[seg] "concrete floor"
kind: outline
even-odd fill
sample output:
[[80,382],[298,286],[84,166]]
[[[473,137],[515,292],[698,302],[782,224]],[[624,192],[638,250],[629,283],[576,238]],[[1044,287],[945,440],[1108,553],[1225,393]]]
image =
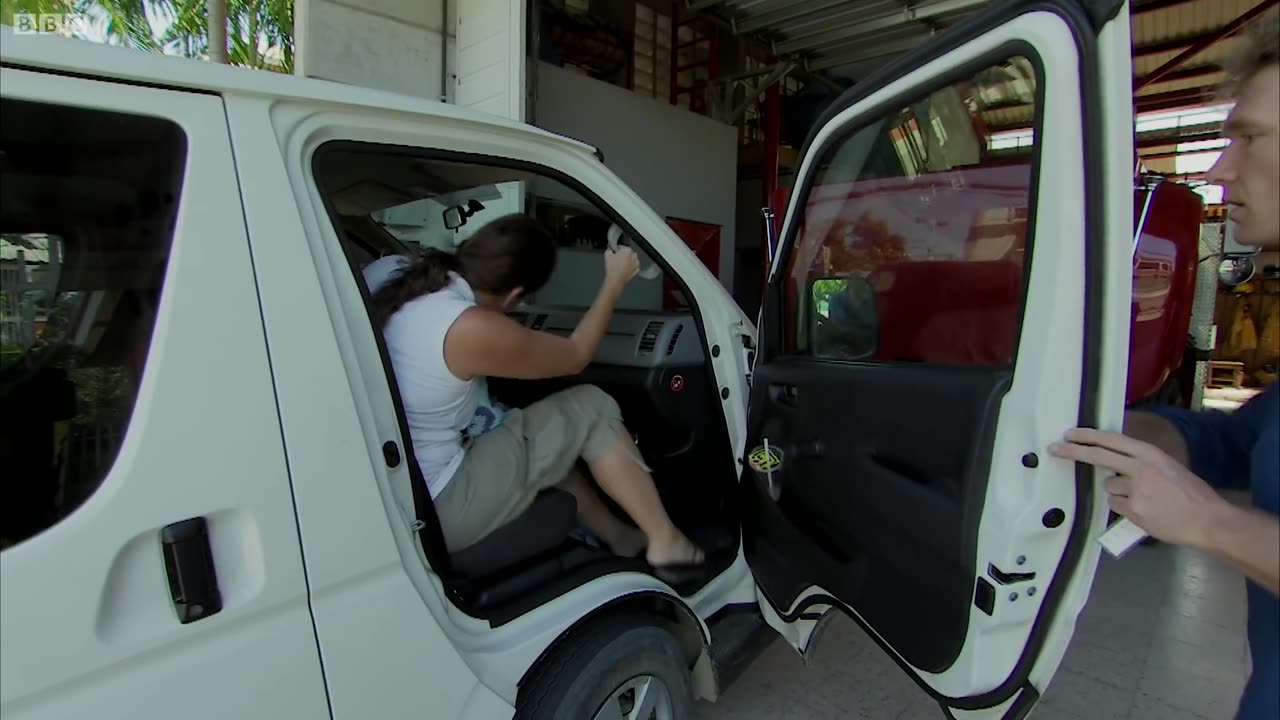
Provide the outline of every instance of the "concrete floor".
[[[1248,672],[1244,579],[1218,561],[1189,550],[1159,545],[1138,548],[1119,561],[1104,554],[1091,596],[1062,665],[1031,717],[1039,720],[1230,720]],[[777,642],[756,661],[718,703],[701,705],[701,720],[820,720],[840,718],[875,720],[942,720],[941,710],[851,621],[840,619],[823,637],[811,666],[805,668],[793,650]]]

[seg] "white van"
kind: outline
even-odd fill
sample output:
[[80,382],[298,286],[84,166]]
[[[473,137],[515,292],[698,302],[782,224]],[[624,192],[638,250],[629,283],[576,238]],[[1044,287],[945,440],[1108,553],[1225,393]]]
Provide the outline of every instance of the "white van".
[[[1124,396],[1130,295],[1132,122],[1127,4],[1118,1],[1049,0],[998,5],[858,85],[831,107],[812,134],[779,232],[760,318],[752,322],[667,224],[611,172],[592,147],[524,125],[412,97],[48,37],[0,33],[0,221],[4,267],[0,535],[0,709],[6,718],[690,718],[697,698],[714,700],[754,651],[775,636],[809,654],[829,618],[851,616],[954,718],[1024,718],[1057,669],[1093,580],[1107,508],[1093,471],[1048,457],[1045,448],[1075,424],[1119,427]],[[553,492],[475,548],[450,556],[416,465],[380,338],[371,328],[361,267],[378,256],[423,245],[451,246],[490,217],[518,210],[541,218],[563,244],[557,277],[520,314],[526,324],[552,333],[572,329],[599,281],[599,243],[615,225],[655,264],[655,279],[636,279],[591,368],[560,383],[493,383],[498,398],[516,406],[570,383],[595,383],[617,398],[676,523],[714,548],[706,577],[672,588],[641,561],[613,558],[573,525],[574,505]],[[1010,141],[983,133],[992,115],[1025,119],[1027,130]]]

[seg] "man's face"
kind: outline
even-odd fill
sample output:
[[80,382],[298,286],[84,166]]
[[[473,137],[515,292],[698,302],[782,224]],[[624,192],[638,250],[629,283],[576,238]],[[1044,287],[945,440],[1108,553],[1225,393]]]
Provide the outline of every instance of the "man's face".
[[1208,182],[1225,186],[1225,200],[1230,207],[1228,217],[1236,226],[1235,239],[1242,244],[1271,249],[1280,247],[1280,64],[1273,64],[1256,73],[1239,91],[1237,103],[1226,120],[1224,131],[1230,143],[1207,176]]

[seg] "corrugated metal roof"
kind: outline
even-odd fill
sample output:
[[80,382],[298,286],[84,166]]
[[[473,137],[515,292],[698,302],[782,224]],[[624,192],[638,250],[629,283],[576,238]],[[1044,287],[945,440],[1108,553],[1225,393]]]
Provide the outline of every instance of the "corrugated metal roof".
[[[770,44],[775,56],[803,60],[810,69],[853,81],[990,4],[988,0],[685,0],[689,8],[715,14],[728,23],[735,34],[756,37]],[[1134,0],[1131,11],[1135,79],[1140,79],[1178,55],[1190,45],[1209,36],[1258,5],[1275,0]],[[1212,100],[1210,92],[1224,77],[1215,69],[1231,50],[1232,38],[1211,44],[1161,80],[1142,88],[1138,94],[1158,110]]]
[[[1196,42],[1207,39],[1222,28],[1259,5],[1260,0],[1198,0],[1175,2],[1164,1],[1155,3],[1159,9],[1136,13],[1132,21],[1135,79],[1141,79],[1177,56]],[[1231,52],[1236,39],[1228,37],[1216,41],[1197,54],[1187,58],[1176,70],[1167,76],[1142,88],[1137,96],[1146,97],[1201,88],[1204,102],[1213,102],[1212,89],[1221,83],[1225,76],[1218,69]]]

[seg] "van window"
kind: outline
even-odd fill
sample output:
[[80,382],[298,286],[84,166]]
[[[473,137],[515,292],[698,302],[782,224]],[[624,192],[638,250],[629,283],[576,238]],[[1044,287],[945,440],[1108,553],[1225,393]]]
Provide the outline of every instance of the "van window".
[[129,424],[150,344],[170,250],[185,157],[185,138],[179,127],[163,119],[16,100],[2,100],[0,130],[0,411],[5,427],[0,434],[0,549],[26,540],[65,518],[95,492],[109,472]]
[[[399,151],[346,143],[340,148],[327,148],[317,155],[316,172],[318,182],[353,259],[361,265],[375,256],[433,248],[453,253],[472,234],[492,220],[515,212],[537,218],[558,242],[557,266],[547,285],[526,302],[544,307],[587,308],[592,304],[603,278],[603,255],[611,222],[591,200],[557,179],[528,170],[426,157],[419,151]],[[662,311],[664,282],[661,274],[655,279],[633,279],[618,302],[618,309]]]
[[892,109],[827,147],[803,196],[797,239],[786,268],[788,315],[794,322],[790,350],[821,358],[896,363],[1009,366],[1015,356],[1022,306],[1031,205],[1037,114],[1037,74],[1028,58],[1014,57]]

